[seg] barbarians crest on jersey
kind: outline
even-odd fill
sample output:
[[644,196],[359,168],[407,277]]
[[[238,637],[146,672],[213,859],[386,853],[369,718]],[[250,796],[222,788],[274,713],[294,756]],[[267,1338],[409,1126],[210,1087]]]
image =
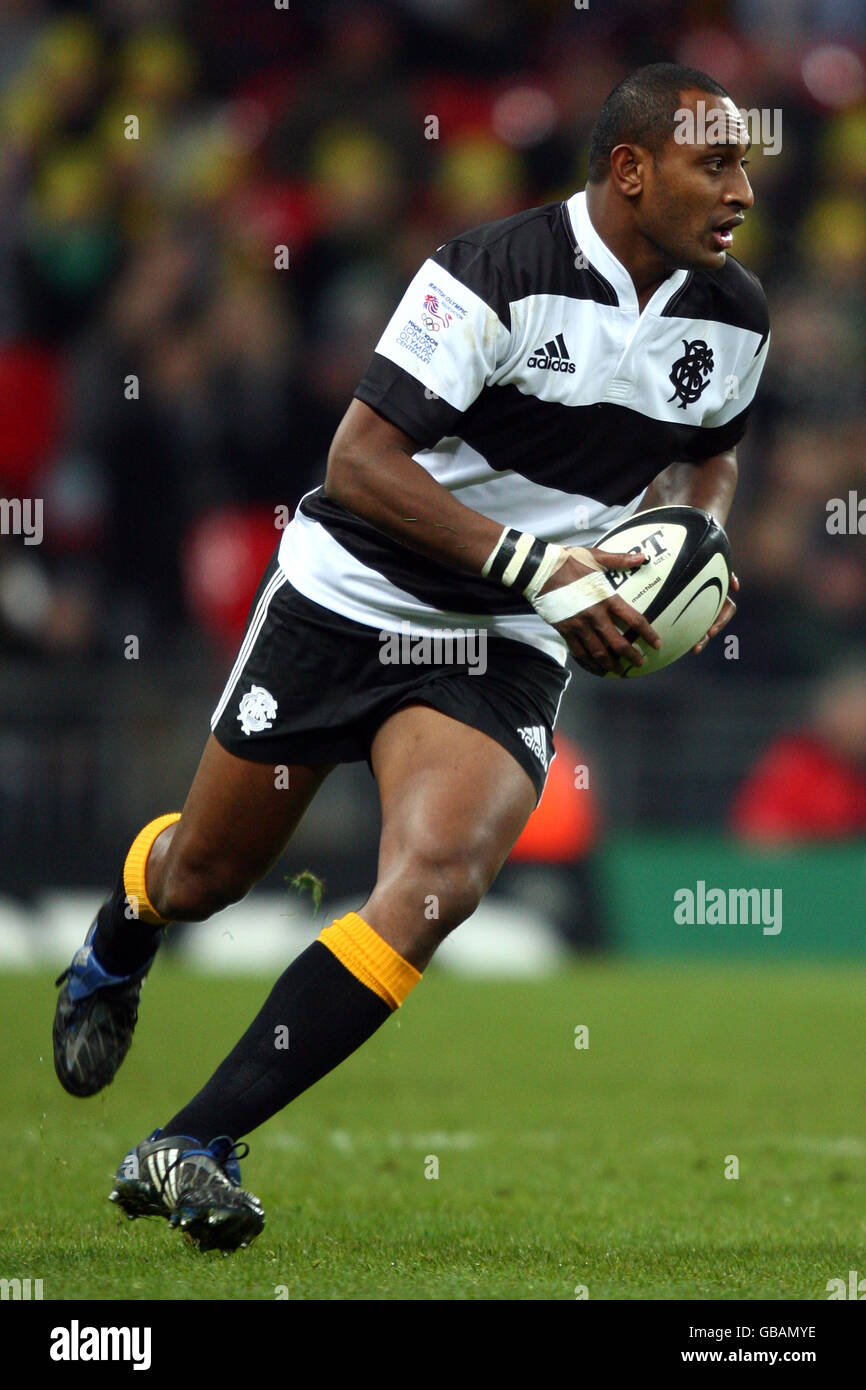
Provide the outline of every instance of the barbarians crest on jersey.
[[424,297],[424,313],[421,319],[428,331],[438,332],[449,326],[453,317],[451,313],[441,307],[438,296],[429,292]]
[[272,722],[277,713],[277,702],[265,687],[253,685],[248,693],[243,696],[240,702],[238,720],[241,724],[243,733],[248,736],[272,727]]
[[713,352],[704,340],[695,340],[690,343],[682,339],[685,350],[684,354],[674,362],[668,378],[675,389],[668,401],[679,400],[681,410],[697,401],[708,384],[714,365]]

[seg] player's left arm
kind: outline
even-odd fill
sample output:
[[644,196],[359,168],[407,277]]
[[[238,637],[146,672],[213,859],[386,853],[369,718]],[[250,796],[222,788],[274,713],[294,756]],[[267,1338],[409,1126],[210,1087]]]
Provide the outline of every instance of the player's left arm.
[[[688,505],[701,508],[709,513],[724,527],[734,496],[738,474],[736,446],[723,452],[696,462],[674,462],[654,479],[641,500],[638,510],[667,505]],[[729,593],[716,621],[705,636],[692,650],[696,653],[703,651],[709,641],[723,629],[736,612],[736,603]],[[737,576],[731,573],[731,592],[736,593],[740,588]]]
[[[640,502],[638,510],[664,505],[689,505],[705,509],[723,527],[726,523],[737,484],[738,470],[736,448],[746,432],[747,423],[770,348],[770,323],[766,297],[757,277],[734,261],[731,273],[731,291],[737,303],[742,335],[739,351],[726,363],[724,399],[703,417],[693,456],[689,460],[673,462],[653,480]],[[700,653],[711,639],[723,630],[736,611],[737,605],[733,596],[741,588],[736,575],[732,573],[729,595],[712,627],[692,651]],[[706,447],[707,457],[698,456]]]

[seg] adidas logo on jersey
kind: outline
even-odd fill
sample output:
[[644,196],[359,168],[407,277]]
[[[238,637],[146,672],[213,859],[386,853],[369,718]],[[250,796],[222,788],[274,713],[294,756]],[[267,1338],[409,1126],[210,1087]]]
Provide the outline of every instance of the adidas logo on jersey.
[[544,726],[528,726],[516,730],[527,746],[538,758],[546,772],[548,762],[546,740],[546,731]]
[[570,359],[564,340],[564,335],[561,333],[537,349],[527,360],[528,367],[574,374],[576,369],[574,363]]

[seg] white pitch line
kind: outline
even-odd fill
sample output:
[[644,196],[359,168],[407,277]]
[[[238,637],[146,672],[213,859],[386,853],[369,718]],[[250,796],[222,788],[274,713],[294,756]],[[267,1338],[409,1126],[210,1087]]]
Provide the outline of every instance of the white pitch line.
[[360,1150],[379,1150],[386,1148],[395,1151],[469,1151],[492,1144],[501,1145],[505,1143],[537,1151],[554,1149],[572,1141],[571,1136],[555,1131],[528,1131],[505,1135],[489,1132],[436,1130],[424,1132],[382,1131],[350,1131],[343,1129],[333,1129],[303,1138],[292,1132],[278,1132],[263,1136],[259,1142],[262,1147],[282,1151],[299,1151],[322,1144],[347,1154]]

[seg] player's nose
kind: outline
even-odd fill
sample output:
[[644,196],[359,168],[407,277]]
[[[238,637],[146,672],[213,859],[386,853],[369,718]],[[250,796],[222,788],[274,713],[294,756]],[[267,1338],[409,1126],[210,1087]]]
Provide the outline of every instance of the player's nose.
[[728,201],[738,205],[744,209],[752,208],[755,200],[753,191],[745,170],[740,166],[736,172],[735,184],[730,193]]

